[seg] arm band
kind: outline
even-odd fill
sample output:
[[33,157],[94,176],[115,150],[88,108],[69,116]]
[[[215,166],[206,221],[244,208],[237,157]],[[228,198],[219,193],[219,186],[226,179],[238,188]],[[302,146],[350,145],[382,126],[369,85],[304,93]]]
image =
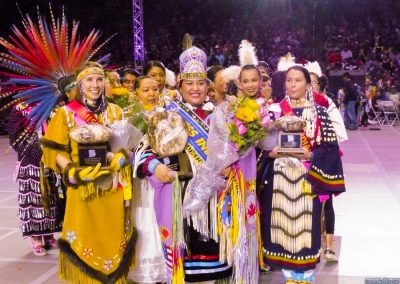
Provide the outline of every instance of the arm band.
[[160,160],[154,159],[150,161],[148,165],[148,171],[152,174],[154,174],[156,167],[162,162],[158,161]]

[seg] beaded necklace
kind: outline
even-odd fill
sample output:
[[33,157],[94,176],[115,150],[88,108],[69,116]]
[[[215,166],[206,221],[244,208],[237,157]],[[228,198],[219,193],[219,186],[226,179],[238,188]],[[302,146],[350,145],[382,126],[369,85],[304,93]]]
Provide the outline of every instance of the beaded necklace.
[[294,100],[287,95],[285,99],[287,100],[288,104],[294,108],[298,107],[299,108],[303,108],[303,111],[301,117],[306,123],[305,131],[305,135],[310,139],[312,146],[316,141],[319,145],[321,139],[320,130],[315,137],[315,131],[317,126],[316,121],[317,123],[317,112],[314,100],[312,91],[308,90],[305,97],[300,99]]

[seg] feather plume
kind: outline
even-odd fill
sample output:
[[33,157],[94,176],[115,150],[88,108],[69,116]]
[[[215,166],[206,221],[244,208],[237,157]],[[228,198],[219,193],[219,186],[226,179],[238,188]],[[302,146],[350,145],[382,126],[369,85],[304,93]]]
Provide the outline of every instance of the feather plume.
[[2,83],[1,99],[7,99],[7,104],[3,105],[1,110],[14,106],[19,103],[23,103],[31,108],[28,117],[29,125],[20,133],[31,133],[36,129],[40,127],[43,121],[47,120],[52,109],[59,103],[63,96],[58,89],[58,79],[73,74],[82,64],[94,55],[103,44],[98,45],[99,37],[99,31],[93,30],[86,36],[78,36],[78,24],[68,25],[63,9],[61,19],[56,19],[50,5],[50,23],[47,22],[37,9],[37,23],[28,15],[22,17],[22,30],[15,25],[12,26],[12,33],[7,40],[0,37],[0,46],[4,46],[8,53],[0,53],[0,67],[4,67],[8,72],[0,72],[7,77],[11,78],[8,82]]
[[191,34],[186,33],[184,34],[183,43],[183,50],[186,50],[190,48],[191,46],[192,48],[192,39],[190,35]]
[[239,66],[234,65],[224,69],[221,74],[224,79],[224,80],[229,81],[235,80],[239,78],[240,70],[241,72],[241,67]]
[[280,58],[280,59],[277,66],[277,71],[279,71],[283,72],[287,71],[290,67],[298,65],[301,66],[300,64],[296,64],[295,61],[295,57],[293,57],[291,53],[287,53],[285,56],[281,57]]
[[173,71],[167,68],[165,68],[166,74],[165,80],[167,85],[171,87],[175,87],[176,83],[176,80],[175,75]]
[[312,62],[309,62],[303,66],[311,73],[312,73],[316,74],[319,77],[323,76],[322,75],[322,71],[320,66],[318,62],[316,61]]
[[239,61],[241,66],[248,65],[253,65],[257,66],[258,64],[258,59],[256,55],[255,47],[248,41],[246,40],[242,40],[241,44],[240,44],[238,52],[239,56]]

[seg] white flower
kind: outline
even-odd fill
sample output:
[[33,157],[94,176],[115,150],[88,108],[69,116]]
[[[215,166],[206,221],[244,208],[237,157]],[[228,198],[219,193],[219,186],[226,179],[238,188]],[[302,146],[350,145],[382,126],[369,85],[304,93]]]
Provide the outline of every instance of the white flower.
[[66,238],[68,242],[72,244],[77,238],[76,235],[75,231],[68,231],[66,234]]
[[208,111],[213,111],[214,109],[214,105],[210,102],[208,102],[204,104],[202,108],[203,110]]
[[107,271],[110,271],[113,267],[113,261],[111,260],[106,260],[105,259],[104,264],[103,268]]

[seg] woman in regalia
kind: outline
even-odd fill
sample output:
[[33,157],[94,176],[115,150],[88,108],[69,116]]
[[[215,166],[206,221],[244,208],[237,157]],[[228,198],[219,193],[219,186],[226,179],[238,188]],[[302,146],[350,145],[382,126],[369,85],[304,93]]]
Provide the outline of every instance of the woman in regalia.
[[[125,152],[107,153],[107,160],[111,162],[107,168],[99,168],[107,165],[101,163],[91,166],[82,165],[82,144],[90,141],[99,145],[98,140],[103,143],[107,133],[103,126],[122,119],[122,110],[117,106],[106,102],[104,92],[104,71],[98,63],[88,62],[77,71],[77,82],[80,93],[77,99],[60,108],[51,120],[44,137],[41,141],[43,148],[43,162],[46,166],[62,175],[64,182],[67,186],[67,199],[63,231],[59,243],[60,250],[59,265],[59,277],[64,280],[76,283],[125,283],[128,270],[131,265],[131,259],[134,251],[135,237],[130,218],[130,211],[127,205],[132,193],[130,166]],[[93,157],[95,150],[91,149],[89,144],[89,157]]]
[[[138,233],[137,245],[135,251],[134,268],[129,272],[128,279],[137,283],[154,283],[165,282],[167,278],[166,268],[161,243],[161,239],[154,209],[154,190],[148,177],[139,173],[139,176],[135,171],[134,176],[137,177],[133,181],[135,192],[132,202],[132,217],[133,223]],[[160,94],[157,82],[148,76],[141,76],[134,82],[134,95],[135,103],[139,102],[143,106],[145,115],[151,116],[156,110],[162,112],[163,108],[158,105]],[[149,151],[142,153],[143,157],[152,153]],[[169,169],[165,166],[165,170],[169,173]]]
[[[41,165],[42,149],[38,141],[47,130],[47,124],[57,108],[65,104],[66,100],[71,100],[75,93],[74,73],[82,62],[89,60],[99,50],[94,47],[98,42],[98,32],[94,29],[88,36],[82,35],[78,36],[78,25],[69,25],[64,14],[60,19],[55,19],[51,10],[51,23],[61,23],[56,26],[46,22],[38,10],[34,21],[27,13],[22,20],[23,28],[13,27],[14,34],[9,37],[11,39],[0,38],[0,44],[8,51],[0,54],[0,66],[8,70],[7,75],[10,79],[0,91],[0,98],[14,97],[9,104],[1,106],[0,111],[14,106],[9,121],[10,144],[18,153],[18,163],[16,175],[20,193],[18,197],[22,236],[31,238],[33,254],[40,256],[46,255],[46,249],[58,247],[53,233],[60,231],[62,226],[64,198],[63,191],[59,174]],[[75,38],[80,38],[78,43]]]
[[205,209],[189,216],[184,220],[182,214],[182,200],[180,184],[175,179],[175,175],[167,165],[178,172],[178,177],[182,182],[182,192],[190,185],[190,178],[205,161],[207,157],[206,143],[208,134],[207,118],[212,109],[212,103],[205,103],[207,91],[206,66],[206,56],[203,50],[191,45],[191,40],[180,57],[180,72],[178,80],[180,94],[182,95],[182,101],[172,101],[166,109],[179,114],[187,126],[187,141],[183,145],[186,152],[164,157],[154,153],[141,161],[140,171],[148,177],[155,191],[155,207],[168,273],[168,281],[173,283],[194,282],[213,282],[220,279],[226,279],[232,274],[232,267],[219,259],[219,247],[217,231],[217,195],[213,196]]
[[324,97],[311,91],[311,80],[309,72],[301,66],[292,66],[287,71],[285,84],[287,97],[278,104],[270,105],[270,113],[278,128],[287,131],[286,125],[296,121],[295,117],[302,119],[301,134],[301,145],[302,153],[293,153],[281,151],[279,146],[274,147],[267,155],[274,160],[273,167],[267,168],[261,173],[260,182],[263,186],[265,220],[263,224],[264,239],[266,251],[264,255],[267,264],[276,268],[281,268],[286,279],[286,283],[313,283],[316,265],[319,260],[319,250],[321,246],[321,205],[330,194],[338,194],[345,191],[343,171],[338,144],[334,128],[327,112],[328,102]]
[[[151,60],[146,63],[143,70],[143,74],[148,76],[156,81],[160,93],[159,100],[158,104],[163,106],[168,105],[172,100],[178,96],[177,90],[170,89],[175,86],[174,84],[175,79],[172,72],[166,68],[162,62],[155,60]],[[171,74],[168,72],[172,73],[172,80],[168,78]]]

